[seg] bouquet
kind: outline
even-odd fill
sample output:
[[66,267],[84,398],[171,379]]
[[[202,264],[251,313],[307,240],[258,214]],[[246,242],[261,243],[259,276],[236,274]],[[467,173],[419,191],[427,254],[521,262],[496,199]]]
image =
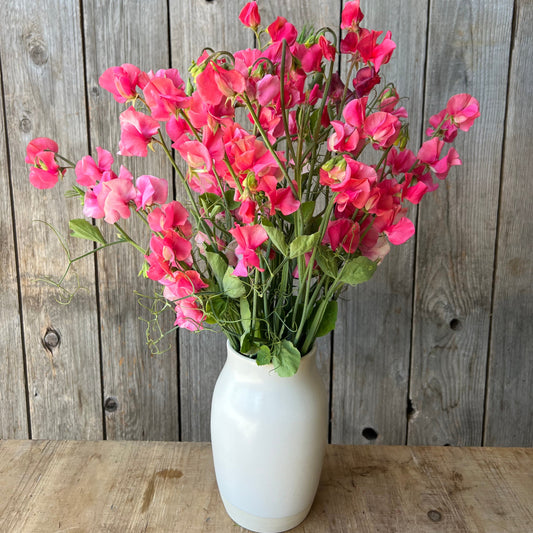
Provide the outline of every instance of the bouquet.
[[[101,147],[74,163],[62,156],[55,141],[44,137],[33,139],[26,148],[31,183],[39,189],[51,188],[72,168],[77,179],[66,196],[81,199],[84,218],[70,220],[71,236],[95,241],[94,252],[119,243],[126,243],[140,251],[140,274],[159,283],[157,294],[175,314],[175,326],[195,332],[216,324],[236,351],[255,358],[258,365],[273,364],[280,377],[295,374],[301,357],[310,351],[316,339],[334,330],[337,314],[337,301],[345,287],[368,281],[391,247],[406,242],[416,231],[407,214],[409,204],[418,204],[425,194],[436,190],[452,166],[461,164],[457,151],[450,146],[460,129],[467,132],[479,115],[478,100],[467,94],[454,95],[429,121],[427,138],[416,152],[408,148],[408,115],[393,84],[382,82],[381,67],[389,62],[396,46],[390,34],[361,27],[363,18],[358,0],[347,2],[342,12],[340,43],[334,30],[305,28],[301,31],[281,16],[264,29],[256,2],[246,3],[238,19],[255,34],[257,47],[234,52],[206,50],[191,64],[186,82],[175,68],[144,72],[130,63],[108,68],[99,79],[100,85],[126,106],[120,117],[119,156],[147,157],[149,150],[163,150],[188,196],[180,201],[169,198],[169,182],[154,175],[133,176],[124,164],[117,169],[111,152]],[[146,240],[137,243],[129,234],[124,221],[138,216],[146,226]],[[98,227],[101,220],[116,227],[117,239],[108,243]],[[340,55],[348,68],[343,80],[337,70]]]

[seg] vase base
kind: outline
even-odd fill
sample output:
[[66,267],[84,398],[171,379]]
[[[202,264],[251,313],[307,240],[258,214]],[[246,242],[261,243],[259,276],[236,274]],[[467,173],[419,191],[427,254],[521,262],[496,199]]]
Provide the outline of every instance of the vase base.
[[311,506],[299,513],[287,517],[275,518],[271,518],[256,516],[249,513],[238,508],[222,498],[226,510],[229,516],[240,526],[252,531],[262,533],[280,533],[286,531],[295,527],[305,519],[310,510]]

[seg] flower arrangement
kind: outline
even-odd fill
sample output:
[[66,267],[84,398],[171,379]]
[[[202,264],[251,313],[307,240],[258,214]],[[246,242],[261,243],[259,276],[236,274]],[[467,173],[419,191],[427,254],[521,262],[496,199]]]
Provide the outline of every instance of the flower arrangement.
[[[413,224],[406,215],[408,204],[418,204],[426,193],[436,190],[452,166],[462,164],[454,147],[444,150],[460,130],[467,131],[479,115],[479,102],[467,93],[452,96],[444,109],[431,117],[426,139],[416,153],[408,148],[407,113],[393,84],[381,85],[380,67],[389,62],[396,46],[390,34],[363,28],[359,0],[352,0],[342,10],[341,28],[345,32],[339,44],[332,29],[299,31],[282,16],[263,29],[256,2],[247,3],[238,19],[255,33],[257,47],[230,53],[205,49],[189,70],[190,78],[186,83],[176,69],[145,72],[130,64],[109,68],[100,77],[99,84],[127,107],[120,115],[119,156],[147,157],[148,149],[163,150],[187,193],[187,201],[168,200],[168,181],[152,175],[133,176],[124,165],[115,173],[113,154],[100,147],[74,164],[61,155],[55,141],[41,137],[30,142],[26,150],[31,183],[39,189],[52,188],[70,167],[75,170],[76,182],[67,195],[82,199],[84,219],[70,220],[71,235],[97,242],[96,251],[121,241],[135,247],[145,259],[140,274],[160,283],[160,295],[175,312],[175,326],[195,331],[216,323],[236,351],[256,358],[258,365],[273,363],[278,375],[289,376],[297,371],[301,356],[308,352],[317,338],[333,330],[337,315],[337,299],[345,287],[367,281],[393,245],[403,244],[415,233]],[[147,225],[146,243],[135,242],[123,227],[123,221],[135,215]],[[116,226],[117,241],[108,242],[90,218]],[[344,81],[335,68],[341,55],[346,59],[347,73]],[[186,164],[176,164],[173,148]],[[236,109],[243,109],[241,123],[236,118]]]

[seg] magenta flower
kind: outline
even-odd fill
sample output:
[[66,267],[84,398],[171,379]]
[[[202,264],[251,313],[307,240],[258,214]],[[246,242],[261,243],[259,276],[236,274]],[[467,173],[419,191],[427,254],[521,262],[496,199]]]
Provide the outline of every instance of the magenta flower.
[[261,20],[258,9],[257,3],[254,1],[247,3],[241,11],[239,15],[239,19],[245,26],[255,30],[259,27]]
[[397,138],[401,128],[401,124],[398,118],[390,113],[380,111],[371,114],[366,119],[363,128],[364,134],[369,137],[374,149],[387,148],[391,146]]
[[333,220],[328,223],[327,230],[323,240],[323,244],[329,243],[333,251],[336,251],[339,245],[348,253],[352,254],[358,249],[360,238],[360,228],[358,223],[348,218],[340,218],[342,219]]
[[171,229],[178,230],[185,238],[190,238],[192,231],[192,226],[188,219],[189,213],[181,203],[177,201],[173,201],[168,204],[159,206],[149,213],[147,218],[150,229],[155,232],[163,232]]
[[[152,118],[159,121],[167,121],[175,114],[177,110],[187,106],[189,99],[184,90],[185,85],[179,74],[172,79],[169,77],[153,77],[145,87],[144,92],[145,99],[147,104],[150,109]],[[162,71],[166,74],[167,71]]]
[[235,228],[229,230],[237,242],[235,253],[239,261],[232,275],[244,277],[248,276],[247,267],[254,267],[261,271],[259,258],[256,249],[264,243],[269,238],[263,227],[259,225],[241,226],[235,224]]
[[341,20],[341,29],[346,29],[351,32],[358,31],[360,22],[364,17],[364,16],[360,9],[360,0],[353,0],[346,3],[342,11]]
[[154,119],[137,111],[132,106],[120,114],[121,134],[121,138],[119,144],[119,155],[147,157],[147,147],[159,130],[159,123]]
[[295,43],[298,33],[294,25],[288,22],[284,17],[278,16],[275,21],[268,26],[267,30],[271,38],[274,43],[283,41],[285,38],[289,47]]

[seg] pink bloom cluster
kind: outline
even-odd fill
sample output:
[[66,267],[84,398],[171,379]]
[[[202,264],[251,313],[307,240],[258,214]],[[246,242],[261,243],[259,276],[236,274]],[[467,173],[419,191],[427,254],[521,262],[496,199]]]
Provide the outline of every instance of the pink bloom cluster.
[[[338,49],[325,31],[303,37],[288,20],[280,16],[264,29],[256,2],[246,3],[238,19],[256,33],[261,48],[249,48],[232,54],[203,52],[190,69],[193,83],[187,85],[175,68],[146,72],[131,64],[111,67],[100,76],[100,85],[127,107],[120,115],[119,155],[146,157],[149,149],[162,146],[168,156],[172,147],[185,163],[184,183],[190,192],[199,194],[201,201],[191,206],[196,226],[191,224],[188,210],[178,201],[168,201],[168,181],[148,174],[135,178],[123,165],[115,175],[111,153],[99,147],[96,160],[87,154],[75,166],[78,186],[84,189],[84,215],[113,224],[130,217],[132,210],[144,217],[150,229],[146,276],[162,284],[164,297],[175,304],[177,326],[193,330],[201,329],[206,316],[207,290],[222,286],[220,264],[236,277],[252,279],[289,249],[270,240],[268,228],[274,226],[289,241],[321,228],[317,244],[339,263],[362,255],[378,263],[387,253],[390,245],[402,244],[414,234],[414,226],[407,216],[406,202],[417,205],[426,193],[435,190],[452,166],[462,164],[455,149],[445,147],[455,139],[458,130],[467,131],[479,115],[479,102],[467,93],[452,96],[443,110],[431,117],[426,140],[416,152],[406,148],[406,112],[394,87],[374,89],[381,81],[380,69],[390,61],[395,45],[391,33],[364,29],[359,0],[347,1],[342,12],[341,28],[345,32]],[[57,143],[41,137],[29,143],[26,161],[31,165],[30,180],[37,188],[52,188],[66,169],[56,162]],[[346,56],[350,76],[344,81],[332,70],[340,53]],[[361,162],[361,153],[370,147],[380,154],[378,165]],[[320,195],[333,204],[323,225],[324,212],[314,213]],[[315,229],[306,229],[302,212],[310,206]],[[238,123],[235,109],[246,109],[248,124]],[[313,264],[310,275],[320,275],[318,266]],[[305,250],[306,264],[315,253]],[[291,256],[295,273],[297,260]]]

